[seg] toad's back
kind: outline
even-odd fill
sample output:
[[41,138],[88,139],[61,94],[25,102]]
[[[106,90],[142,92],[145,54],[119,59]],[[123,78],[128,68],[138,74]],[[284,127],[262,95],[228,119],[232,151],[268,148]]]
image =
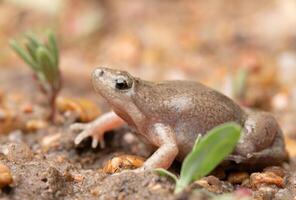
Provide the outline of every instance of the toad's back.
[[245,118],[244,111],[235,103],[229,98],[224,95],[201,84],[196,82],[186,81],[168,81],[164,82],[158,83],[143,82],[137,86],[134,99],[135,103],[142,111],[146,117],[162,122],[168,123],[177,129],[184,128],[188,131],[188,129],[193,130],[198,133],[204,133],[214,127],[222,123],[230,121],[234,121],[242,125]]
[[167,81],[159,83],[143,82],[137,85],[134,101],[137,106],[148,119],[147,123],[152,124],[159,122],[166,124],[173,128],[176,135],[179,148],[179,157],[182,159],[191,149],[195,140],[199,133],[204,134],[209,130],[216,126],[226,122],[233,121],[243,125],[246,115],[240,107],[230,99],[224,95],[201,84],[196,82],[184,81]]
[[204,134],[209,130],[216,126],[229,121],[235,121],[243,126],[246,115],[240,107],[230,99],[224,95],[201,84],[196,82],[184,81],[165,81],[167,82],[156,83],[144,82],[138,85],[136,89],[134,101],[135,103],[149,120],[147,123],[152,124],[159,122],[166,124],[173,128],[176,135],[179,148],[179,158],[182,159],[191,149],[198,134]]

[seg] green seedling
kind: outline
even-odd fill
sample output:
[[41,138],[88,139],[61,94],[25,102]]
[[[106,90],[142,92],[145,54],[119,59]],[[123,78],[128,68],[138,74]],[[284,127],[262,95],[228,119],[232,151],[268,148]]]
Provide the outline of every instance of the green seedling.
[[175,194],[181,191],[190,184],[190,183],[203,177],[210,173],[221,161],[233,151],[240,137],[241,126],[236,123],[230,122],[231,123],[226,123],[216,127],[211,130],[206,134],[203,137],[199,136],[196,140],[195,144],[191,152],[185,158],[182,165],[180,174],[180,178],[170,172],[166,170],[161,168],[155,169],[159,174],[171,177],[176,183],[175,190]]
[[234,76],[232,81],[233,95],[235,98],[239,99],[243,99],[245,97],[246,93],[246,88],[248,75],[248,71],[245,69],[239,69],[237,73]]
[[48,97],[48,101],[51,111],[49,117],[50,121],[54,121],[56,109],[56,98],[60,90],[62,85],[61,74],[59,67],[59,51],[57,43],[56,37],[53,32],[47,32],[47,42],[45,43],[41,42],[37,37],[32,34],[26,34],[26,40],[23,46],[14,40],[9,43],[11,47],[24,62],[31,68],[38,83],[42,92]]

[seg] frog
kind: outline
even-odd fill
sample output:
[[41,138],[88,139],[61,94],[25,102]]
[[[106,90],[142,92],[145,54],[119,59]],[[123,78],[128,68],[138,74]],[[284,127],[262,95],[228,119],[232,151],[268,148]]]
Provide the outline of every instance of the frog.
[[113,110],[100,116],[93,121],[86,123],[76,123],[71,125],[71,130],[80,132],[77,136],[74,141],[76,145],[82,142],[86,137],[92,137],[92,147],[96,148],[100,142],[101,147],[105,147],[104,138],[104,134],[109,131],[118,128],[127,124],[147,143],[153,146],[155,150],[154,152],[137,171],[150,170],[157,168],[169,169],[174,160],[183,161],[186,156],[192,149],[198,136],[204,135],[213,128],[219,125],[229,122],[234,122],[242,126],[240,139],[232,153],[223,160],[227,163],[232,163],[239,166],[259,166],[278,165],[287,160],[288,156],[283,137],[283,133],[275,117],[270,113],[262,111],[255,111],[241,106],[233,100],[225,95],[203,84],[196,81],[176,80],[170,80],[158,82],[147,81],[133,76],[126,71],[103,67],[97,67],[92,74],[92,81],[94,88],[107,102]]

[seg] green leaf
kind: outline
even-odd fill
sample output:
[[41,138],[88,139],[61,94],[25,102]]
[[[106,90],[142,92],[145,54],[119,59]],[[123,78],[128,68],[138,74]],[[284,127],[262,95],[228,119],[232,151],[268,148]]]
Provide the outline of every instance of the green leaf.
[[167,176],[171,178],[176,182],[178,181],[178,179],[176,175],[170,172],[169,171],[162,168],[157,168],[153,170],[156,172],[161,176]]
[[27,43],[26,41],[25,46],[30,55],[33,61],[34,60],[36,63],[37,61],[36,55],[35,52],[36,54],[36,49],[32,43],[28,42]]
[[17,42],[13,40],[11,40],[10,43],[11,48],[28,64],[34,71],[37,71],[37,65],[27,52],[17,44]]
[[234,78],[232,85],[233,89],[233,93],[235,97],[243,97],[245,90],[246,84],[248,73],[249,72],[245,69],[240,69],[237,73],[235,77]]
[[32,45],[33,47],[34,45],[34,49],[38,49],[36,48],[42,45],[42,44],[34,34],[30,33],[26,33],[25,35],[28,40]]
[[241,127],[235,123],[231,122],[229,123],[223,124],[214,128],[207,133],[205,135],[196,145],[193,149],[187,156],[184,160],[181,169],[180,178],[177,182],[175,192],[179,192],[180,191],[193,181],[199,179],[204,176],[211,172],[222,160],[232,152],[236,145],[240,137]]
[[54,84],[56,77],[56,71],[54,67],[53,68],[54,63],[52,62],[54,62],[51,56],[49,51],[43,46],[39,46],[36,52],[37,59],[38,63],[40,66],[42,71],[48,82],[52,85]]
[[57,68],[59,63],[59,51],[55,35],[54,34],[52,31],[49,31],[48,34],[48,43],[49,49],[51,52],[53,56],[54,60],[55,67]]
[[59,52],[58,47],[55,36],[52,32],[48,34],[48,44],[44,44],[43,42],[39,41],[37,37],[36,38],[34,34],[28,33],[26,35],[27,41],[25,44],[25,48],[21,48],[21,46],[15,41],[11,41],[10,44],[13,50],[31,67],[34,72],[35,77],[37,78],[39,83],[40,89],[43,93],[47,95],[49,99],[49,104],[51,107],[51,111],[50,118],[53,122],[54,118],[55,108],[55,99],[57,95],[61,88],[62,83],[60,71],[58,67],[59,59]]
[[195,151],[198,146],[199,142],[201,141],[202,135],[203,134],[198,134],[197,139],[196,137],[195,143],[193,147],[192,151]]

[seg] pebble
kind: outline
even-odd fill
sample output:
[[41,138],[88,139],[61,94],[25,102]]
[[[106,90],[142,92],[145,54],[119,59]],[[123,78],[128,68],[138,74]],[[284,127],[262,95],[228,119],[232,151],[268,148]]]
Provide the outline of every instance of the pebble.
[[120,155],[122,156],[117,156],[108,161],[103,168],[103,172],[108,173],[115,173],[119,172],[123,170],[130,169],[134,169],[138,168],[142,166],[144,162],[144,160],[142,157],[131,155]]
[[211,175],[198,180],[194,182],[193,186],[194,188],[194,185],[197,185],[211,192],[219,194],[226,192],[230,192],[233,190],[233,186],[229,183],[222,181],[221,181],[216,177]]
[[13,180],[10,169],[5,165],[1,163],[0,164],[0,188],[2,188],[6,186],[7,186],[13,182]]
[[77,113],[78,115],[79,120],[82,122],[87,122],[91,121],[101,114],[101,109],[93,102],[89,100],[85,99],[81,99],[67,98],[59,97],[57,100],[57,104],[58,110],[62,113],[66,113],[69,111],[73,111]]
[[28,121],[27,120],[25,127],[26,131],[31,132],[33,132],[46,128],[48,125],[46,121],[39,119],[32,119]]
[[248,179],[249,179],[249,174],[246,172],[233,172],[229,174],[228,177],[228,181],[233,184],[240,184],[244,181]]
[[267,167],[262,171],[265,172],[272,172],[278,176],[282,177],[282,179],[285,175],[285,172],[283,168],[278,166],[269,166],[271,167]]
[[149,188],[149,190],[154,191],[161,190],[162,189],[162,185],[160,184],[153,184],[153,186],[148,186]]
[[275,185],[279,187],[283,187],[284,183],[284,182],[283,178],[279,176],[272,172],[268,171],[267,172],[259,173],[252,173],[250,177],[250,184],[252,188],[258,188],[262,185]]
[[61,139],[62,134],[61,133],[57,133],[55,134],[51,134],[44,137],[43,138],[41,142],[42,147],[46,149],[50,149],[49,148],[57,146],[59,143],[59,142]]

